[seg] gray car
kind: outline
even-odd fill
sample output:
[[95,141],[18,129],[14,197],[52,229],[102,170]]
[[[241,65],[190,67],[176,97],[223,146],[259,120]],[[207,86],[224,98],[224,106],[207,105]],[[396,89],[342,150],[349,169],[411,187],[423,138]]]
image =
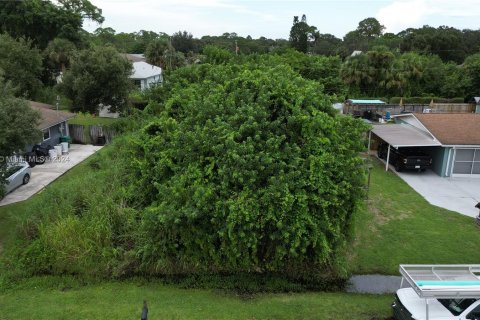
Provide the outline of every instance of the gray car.
[[31,170],[27,162],[20,162],[9,166],[7,170],[5,175],[6,179],[5,189],[7,194],[15,189],[20,186],[26,184],[30,181],[31,174]]

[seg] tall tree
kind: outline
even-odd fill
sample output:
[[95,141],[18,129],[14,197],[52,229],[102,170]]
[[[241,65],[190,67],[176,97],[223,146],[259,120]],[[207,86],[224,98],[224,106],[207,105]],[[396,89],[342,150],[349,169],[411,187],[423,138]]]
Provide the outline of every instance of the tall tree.
[[162,39],[158,39],[151,41],[148,45],[145,52],[145,55],[147,62],[153,65],[161,67],[162,67],[164,70],[166,66],[165,61],[164,54],[169,48],[169,44],[166,40]]
[[171,36],[171,43],[177,52],[178,51],[182,52],[186,54],[190,52],[196,52],[198,51],[195,45],[195,42],[192,34],[187,32],[188,31],[178,31]]
[[42,85],[41,81],[39,80],[42,70],[42,57],[39,50],[31,48],[32,44],[31,41],[24,40],[23,38],[16,40],[7,34],[0,34],[0,69],[3,69],[5,79],[10,81],[15,88],[15,95],[24,96],[33,99]]
[[110,110],[115,111],[122,111],[126,105],[128,94],[132,84],[129,78],[132,72],[132,64],[124,58],[112,47],[98,47],[91,49],[82,51],[73,59],[70,70],[66,72],[60,85],[60,89],[66,96],[72,100],[72,110],[94,113],[98,110],[100,104],[110,106]]
[[293,25],[290,32],[290,37],[289,39],[291,47],[301,52],[307,53],[308,51],[310,41],[314,42],[318,34],[316,27],[308,25],[306,16],[304,14],[300,21],[298,16],[294,16]]
[[76,48],[74,44],[68,40],[60,38],[56,38],[50,42],[47,47],[44,51],[44,54],[48,61],[50,65],[54,68],[55,72],[60,72],[64,73],[69,64],[73,54],[75,52]]
[[368,39],[371,39],[378,38],[382,35],[385,28],[377,19],[370,17],[360,21],[356,30],[359,34],[359,35]]

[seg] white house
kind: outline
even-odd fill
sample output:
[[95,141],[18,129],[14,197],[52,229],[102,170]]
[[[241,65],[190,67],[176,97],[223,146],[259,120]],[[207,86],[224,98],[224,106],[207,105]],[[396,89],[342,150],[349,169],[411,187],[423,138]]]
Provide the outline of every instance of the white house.
[[141,90],[145,89],[162,82],[163,79],[162,74],[162,68],[147,63],[143,61],[138,61],[133,63],[133,73],[130,77],[134,82],[135,86]]

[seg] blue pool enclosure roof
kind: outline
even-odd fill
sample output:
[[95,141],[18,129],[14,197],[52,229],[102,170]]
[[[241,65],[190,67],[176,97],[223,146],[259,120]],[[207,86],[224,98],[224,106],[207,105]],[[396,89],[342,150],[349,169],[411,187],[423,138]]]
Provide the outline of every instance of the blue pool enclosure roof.
[[386,104],[384,101],[380,100],[374,100],[356,99],[349,99],[345,101],[347,102],[345,103],[354,104],[368,104],[377,105],[382,104],[380,105]]
[[445,298],[449,299],[454,298],[480,298],[480,265],[400,265],[399,271],[403,277],[408,283],[416,292],[421,298]]

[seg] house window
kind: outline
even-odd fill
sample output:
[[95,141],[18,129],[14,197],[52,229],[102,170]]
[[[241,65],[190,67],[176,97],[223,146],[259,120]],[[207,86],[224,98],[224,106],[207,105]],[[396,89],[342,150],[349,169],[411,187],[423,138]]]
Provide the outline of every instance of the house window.
[[137,87],[139,89],[141,89],[141,84],[142,80],[134,80],[134,84],[136,88]]
[[47,130],[43,130],[43,141],[50,139],[50,129],[45,129]]

